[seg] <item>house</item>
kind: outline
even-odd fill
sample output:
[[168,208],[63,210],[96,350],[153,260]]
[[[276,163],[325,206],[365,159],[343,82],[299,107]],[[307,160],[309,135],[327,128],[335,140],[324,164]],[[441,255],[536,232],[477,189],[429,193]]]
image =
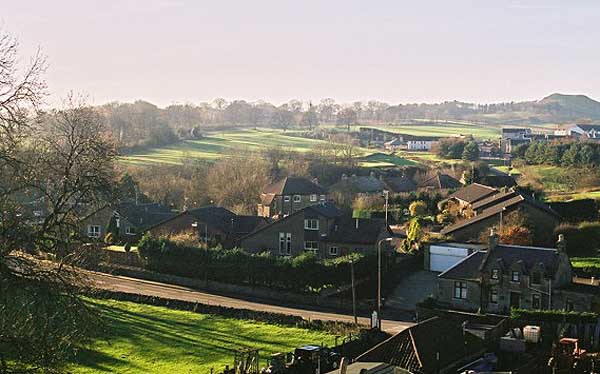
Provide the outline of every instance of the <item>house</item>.
[[564,137],[564,136],[581,137],[589,139],[600,139],[600,125],[588,124],[572,124],[570,125],[565,125],[560,127],[554,131],[554,135]]
[[398,138],[395,138],[392,140],[384,143],[384,148],[389,151],[395,151],[403,149],[407,149],[407,145],[405,141],[404,143],[402,137]]
[[107,205],[102,207],[82,219],[80,226],[80,236],[93,240],[102,240],[108,232],[116,233],[121,240],[130,241],[134,241],[138,240],[142,232],[154,225],[175,215],[171,210],[157,203],[147,203],[123,202],[113,205],[115,206]]
[[560,216],[548,206],[532,198],[514,191],[508,191],[499,193],[478,201],[471,205],[471,210],[474,214],[473,216],[445,227],[440,232],[442,235],[451,236],[454,240],[463,242],[470,241],[479,241],[482,235],[485,235],[491,228],[501,226],[506,220],[507,215],[512,212],[517,212],[528,219],[532,226],[533,242],[539,244],[546,244],[547,236],[547,232],[552,232],[560,222]]
[[224,208],[215,206],[207,206],[194,209],[187,210],[160,222],[147,229],[147,231],[156,236],[169,236],[189,232],[193,232],[197,237],[199,242],[203,242],[212,245],[221,245],[225,248],[231,248],[237,246],[240,238],[270,223],[270,219],[265,217],[237,215],[230,211]]
[[507,314],[511,308],[536,309],[563,309],[565,305],[558,305],[560,290],[572,284],[572,269],[566,250],[564,238],[560,236],[555,248],[548,248],[499,244],[497,235],[493,229],[489,237],[486,251],[476,251],[438,276],[437,301],[453,309],[468,311],[481,311],[490,313]]
[[511,139],[516,140],[523,139],[527,139],[531,136],[532,132],[532,128],[505,128],[507,127],[501,129],[501,138],[504,139]]
[[268,252],[275,255],[295,256],[310,250],[322,258],[335,257],[355,252],[370,253],[376,251],[378,243],[381,239],[392,237],[391,229],[380,219],[355,219],[345,215],[333,205],[324,203],[319,205],[309,206],[259,229],[241,239],[240,246],[250,252],[257,253]]
[[430,151],[435,143],[439,141],[440,137],[422,136],[406,136],[405,140],[406,142],[406,149],[409,151]]
[[327,193],[325,189],[308,179],[303,177],[296,177],[290,176],[279,180],[265,187],[260,196],[261,201],[258,205],[258,215],[263,217],[278,218],[289,215],[306,207],[312,205],[316,205],[327,200]]
[[405,372],[417,374],[442,373],[456,373],[459,368],[479,357],[485,352],[485,345],[483,340],[465,330],[461,324],[446,318],[438,317],[432,317],[400,332],[387,339],[356,358],[355,362],[380,362],[389,364],[401,369]]
[[361,197],[375,195],[381,195],[386,188],[386,185],[381,178],[375,176],[374,172],[372,172],[367,176],[358,176],[356,175],[348,176],[342,173],[341,180],[330,186],[329,191],[333,199],[339,204],[351,203],[356,197]]
[[441,194],[445,194],[452,190],[454,190],[463,187],[459,180],[449,175],[438,172],[436,174],[418,184],[418,189],[424,191],[437,192]]
[[449,197],[445,200],[449,203],[454,203],[462,210],[471,208],[473,204],[479,201],[489,197],[495,195],[500,192],[495,188],[491,187],[478,183],[473,183],[459,189],[455,192],[448,196]]
[[383,177],[382,180],[385,186],[386,190],[395,195],[405,196],[409,194],[417,191],[417,184],[411,179],[403,175],[404,176],[388,177]]

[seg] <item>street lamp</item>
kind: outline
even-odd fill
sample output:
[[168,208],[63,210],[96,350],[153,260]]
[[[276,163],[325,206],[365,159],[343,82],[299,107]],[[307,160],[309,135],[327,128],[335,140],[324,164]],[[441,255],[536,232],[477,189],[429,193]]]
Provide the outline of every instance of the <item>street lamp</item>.
[[389,191],[387,190],[383,190],[383,195],[385,198],[385,220],[386,226],[388,223],[388,209]]
[[377,312],[378,318],[380,321],[381,317],[381,253],[382,249],[381,248],[381,244],[384,242],[392,242],[392,237],[387,237],[389,238],[384,238],[379,240],[377,245],[378,249],[378,279],[377,300]]

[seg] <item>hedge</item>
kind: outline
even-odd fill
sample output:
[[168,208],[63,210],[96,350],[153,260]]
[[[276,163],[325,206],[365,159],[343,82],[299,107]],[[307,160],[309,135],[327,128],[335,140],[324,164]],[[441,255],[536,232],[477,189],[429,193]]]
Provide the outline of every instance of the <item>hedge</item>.
[[565,238],[567,247],[567,253],[571,256],[586,256],[595,255],[600,247],[600,222],[583,222],[578,225],[568,224],[560,224],[555,230],[555,237],[559,234],[563,234]]
[[550,207],[558,213],[562,218],[565,221],[573,223],[578,223],[584,221],[596,221],[599,217],[599,207],[595,199],[582,199],[580,200],[553,202],[549,203]]
[[591,312],[570,312],[559,310],[535,310],[513,309],[511,311],[511,320],[516,321],[554,322],[562,323],[564,322],[577,324],[578,323],[595,323],[598,321],[599,315]]
[[350,282],[350,260],[354,260],[355,275],[358,279],[372,276],[378,259],[374,255],[364,256],[356,254],[345,256],[332,260],[319,260],[313,253],[306,253],[294,258],[271,255],[267,253],[252,254],[240,249],[225,250],[221,249],[205,249],[180,245],[163,238],[157,238],[147,235],[139,242],[138,251],[145,260],[147,269],[167,274],[234,284],[258,286],[302,292],[314,292],[326,287],[336,287]]

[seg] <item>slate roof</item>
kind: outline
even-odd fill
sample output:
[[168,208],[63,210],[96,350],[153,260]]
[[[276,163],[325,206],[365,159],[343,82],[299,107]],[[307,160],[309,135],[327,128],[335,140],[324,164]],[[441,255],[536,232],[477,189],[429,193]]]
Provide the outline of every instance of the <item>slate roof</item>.
[[597,132],[600,132],[600,125],[588,124],[578,124],[577,126],[586,132],[593,130]]
[[529,204],[547,213],[556,217],[560,217],[557,213],[548,206],[532,198],[527,197],[524,195],[514,193],[514,196],[508,195],[509,198],[485,209],[473,217],[456,223],[446,227],[440,231],[441,234],[446,235],[450,234],[455,231],[463,228],[472,224],[493,216],[508,208],[521,203]]
[[457,179],[445,174],[440,173],[436,173],[434,176],[426,180],[419,185],[419,187],[432,187],[438,189],[450,189],[459,188],[463,185]]
[[464,201],[471,204],[495,194],[499,192],[497,189],[481,184],[477,183],[473,183],[463,187],[454,193],[449,196],[449,198],[453,198]]
[[497,263],[504,268],[508,268],[518,261],[522,264],[526,273],[530,273],[534,266],[539,264],[543,264],[544,268],[548,274],[555,274],[558,268],[559,262],[559,254],[557,250],[553,248],[547,248],[498,244],[495,249],[491,251],[487,251],[486,255],[480,266],[480,270],[483,270],[486,265],[492,263]]
[[384,182],[388,190],[394,193],[409,192],[416,191],[417,187],[416,183],[408,177],[404,176],[399,176],[401,177],[396,177],[384,178],[383,182]]
[[357,362],[384,362],[417,373],[432,373],[439,369],[461,364],[474,356],[484,353],[484,344],[482,340],[467,332],[463,332],[462,326],[454,321],[438,317],[433,317],[417,324],[393,336],[356,358]]
[[265,187],[263,190],[263,194],[286,195],[300,195],[321,194],[325,194],[325,190],[308,179],[303,177],[298,177],[290,176],[282,179]]
[[531,133],[531,129],[529,128],[502,128],[502,133]]
[[[382,232],[386,227],[384,219],[371,218],[367,219],[360,219],[349,217],[340,217],[334,224],[327,236],[322,238],[323,241],[330,242],[344,243],[361,244],[366,244],[371,245],[375,243]],[[392,235],[391,230],[388,234]]]
[[509,190],[507,191],[502,191],[494,195],[488,197],[484,199],[478,201],[473,204],[472,207],[474,210],[485,209],[497,204],[514,197],[518,195],[514,190]]
[[135,204],[135,202],[125,202],[117,205],[114,210],[122,217],[140,229],[146,228],[173,217],[177,214],[173,212],[168,208],[158,203],[139,204]]
[[357,193],[372,193],[379,192],[383,191],[386,187],[384,183],[378,178],[374,176],[351,176],[338,182],[331,186],[330,190],[346,190]]
[[513,187],[517,185],[516,181],[512,176],[508,175],[492,175],[488,176],[484,176],[479,178],[479,182],[480,184],[496,188],[507,187]]
[[472,280],[478,280],[480,276],[480,268],[485,258],[486,252],[484,251],[476,251],[471,254],[460,261],[453,266],[448,269],[444,272],[438,275],[439,278],[449,279]]
[[335,205],[327,203],[322,203],[324,204],[318,204],[307,207],[305,209],[314,211],[320,215],[330,218],[338,217],[342,215],[342,214],[341,210],[336,207]]
[[230,219],[231,226],[229,231],[238,234],[245,234],[250,233],[264,226],[267,226],[271,222],[268,218],[257,216],[253,216],[237,215]]

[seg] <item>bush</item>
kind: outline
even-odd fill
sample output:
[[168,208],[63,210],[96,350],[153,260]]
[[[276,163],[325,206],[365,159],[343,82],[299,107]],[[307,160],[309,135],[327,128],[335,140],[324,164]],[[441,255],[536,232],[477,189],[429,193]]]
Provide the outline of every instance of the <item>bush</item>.
[[537,310],[511,309],[511,320],[532,322],[530,321],[541,322],[553,322],[582,323],[593,323],[597,322],[598,314],[590,312],[569,312],[561,310]]
[[594,199],[582,199],[580,200],[552,202],[548,205],[553,209],[566,221],[573,223],[578,223],[582,221],[596,221],[599,217],[598,213],[599,211],[599,207],[597,203]]
[[560,224],[555,230],[556,237],[559,234],[563,234],[565,238],[567,247],[567,253],[571,256],[591,256],[596,254],[598,249],[600,249],[600,222],[584,222],[578,225],[568,224]]

